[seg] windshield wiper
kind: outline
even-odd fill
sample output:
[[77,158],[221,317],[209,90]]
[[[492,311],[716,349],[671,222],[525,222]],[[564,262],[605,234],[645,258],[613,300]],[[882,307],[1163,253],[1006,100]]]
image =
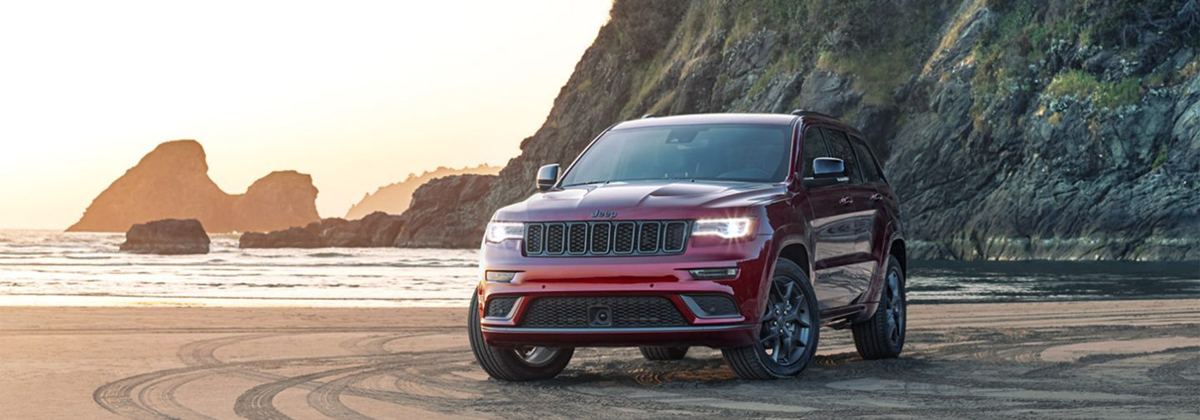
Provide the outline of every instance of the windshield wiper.
[[589,182],[579,183],[568,185],[564,185],[564,187],[569,187],[582,186],[598,184],[606,184],[610,182],[612,182],[608,180],[604,180],[606,181],[593,181]]

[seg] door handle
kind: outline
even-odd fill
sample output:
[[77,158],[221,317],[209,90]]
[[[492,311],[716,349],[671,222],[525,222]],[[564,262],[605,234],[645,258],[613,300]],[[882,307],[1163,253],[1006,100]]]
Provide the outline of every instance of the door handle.
[[883,195],[879,193],[875,193],[870,196],[870,199],[873,201],[879,201],[883,199]]
[[840,204],[844,205],[848,205],[853,203],[853,198],[849,196],[843,196],[839,201]]

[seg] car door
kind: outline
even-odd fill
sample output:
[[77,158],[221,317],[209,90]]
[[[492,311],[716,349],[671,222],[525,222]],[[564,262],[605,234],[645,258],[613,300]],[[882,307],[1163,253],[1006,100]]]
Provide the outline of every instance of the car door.
[[[816,277],[814,288],[824,309],[832,309],[849,305],[867,289],[874,270],[870,242],[872,221],[875,216],[871,199],[874,190],[864,183],[864,177],[857,157],[846,134],[840,130],[821,128],[826,156],[844,160],[846,171],[845,182],[808,190],[813,213],[811,227],[814,237],[814,266]],[[806,164],[812,166],[811,159],[806,155]]]
[[884,257],[887,252],[886,247],[888,224],[892,218],[893,210],[896,205],[894,195],[883,176],[882,167],[865,141],[858,137],[850,136],[851,144],[858,160],[863,174],[863,185],[868,188],[869,195],[866,210],[871,216],[868,226],[867,238],[868,242],[866,251],[872,255],[871,271],[868,276],[868,281],[875,278],[877,274],[883,270]]

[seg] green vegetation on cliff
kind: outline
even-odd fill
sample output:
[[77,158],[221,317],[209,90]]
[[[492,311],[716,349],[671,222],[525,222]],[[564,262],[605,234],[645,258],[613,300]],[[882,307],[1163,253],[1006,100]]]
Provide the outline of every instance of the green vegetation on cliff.
[[[975,259],[1199,259],[1200,196],[1194,193],[1200,180],[1200,5],[1197,0],[941,0],[919,1],[877,0],[707,0],[687,2],[667,0],[617,1],[613,5],[612,18],[580,61],[541,129],[522,143],[522,154],[508,163],[483,199],[460,197],[474,212],[468,221],[478,232],[494,210],[533,194],[532,175],[539,164],[570,162],[597,133],[614,123],[646,115],[713,112],[785,112],[800,107],[827,113],[857,125],[886,162],[886,171],[903,199],[907,231],[916,257]],[[464,221],[423,220],[431,230],[455,228]],[[477,237],[463,239],[464,246],[478,242]]]

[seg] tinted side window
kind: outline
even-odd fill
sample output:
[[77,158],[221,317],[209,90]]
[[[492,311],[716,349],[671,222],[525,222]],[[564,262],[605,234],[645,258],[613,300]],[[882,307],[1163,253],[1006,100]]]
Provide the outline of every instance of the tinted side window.
[[804,169],[804,177],[809,178],[814,177],[813,160],[819,157],[828,157],[829,155],[823,138],[820,130],[816,128],[810,128],[805,131],[802,149],[802,162]]
[[859,158],[865,182],[870,183],[882,182],[882,176],[877,162],[867,146],[860,141],[852,141],[852,144],[858,158]]
[[821,129],[825,132],[831,156],[843,160],[845,164],[846,169],[849,174],[851,184],[863,183],[863,179],[860,167],[846,135],[841,131],[826,129]]

